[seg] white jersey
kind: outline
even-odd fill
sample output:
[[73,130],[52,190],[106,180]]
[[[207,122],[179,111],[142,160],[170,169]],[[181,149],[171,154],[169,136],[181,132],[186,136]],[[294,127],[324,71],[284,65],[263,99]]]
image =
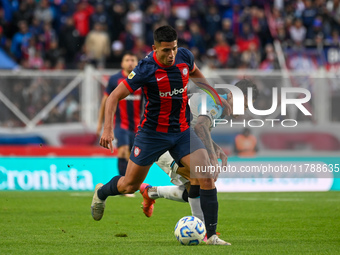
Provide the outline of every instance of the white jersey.
[[[211,127],[213,127],[213,119],[219,119],[223,117],[223,108],[215,103],[212,98],[208,95],[204,93],[195,93],[190,96],[189,102],[191,113],[193,118],[191,122],[191,126],[194,127],[197,122],[197,118],[202,115],[209,117],[211,121]],[[177,168],[171,167],[170,166],[173,161],[173,159],[168,151],[162,155],[156,163],[164,172],[168,174],[171,179],[171,182],[176,185],[179,186],[183,185],[189,181],[180,175],[176,173]],[[205,113],[202,112],[202,105],[204,108],[204,100],[206,100],[206,106]],[[227,100],[227,94],[219,96]],[[204,99],[204,95],[206,95],[206,99]]]
[[[223,116],[223,108],[219,105],[215,104],[214,100],[208,95],[205,93],[195,93],[190,97],[189,102],[190,108],[193,118],[191,122],[191,126],[193,127],[195,126],[197,122],[197,118],[201,115],[208,116],[211,122],[211,127],[213,127],[213,120],[216,119],[221,119]],[[219,96],[227,100],[227,94],[223,94],[225,95],[221,95]],[[203,102],[206,101],[206,103]],[[202,110],[203,107],[203,112]]]

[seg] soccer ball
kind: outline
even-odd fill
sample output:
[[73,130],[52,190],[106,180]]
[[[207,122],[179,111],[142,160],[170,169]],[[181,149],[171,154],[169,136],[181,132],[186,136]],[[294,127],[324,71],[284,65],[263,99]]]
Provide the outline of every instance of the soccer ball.
[[178,221],[175,227],[174,234],[178,241],[183,245],[197,245],[202,242],[205,236],[206,232],[205,226],[203,222],[198,218],[194,216],[185,216]]

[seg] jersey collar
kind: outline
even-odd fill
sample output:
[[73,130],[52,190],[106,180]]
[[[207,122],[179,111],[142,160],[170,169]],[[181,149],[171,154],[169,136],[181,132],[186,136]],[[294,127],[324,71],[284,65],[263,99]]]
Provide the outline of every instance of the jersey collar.
[[124,74],[124,70],[122,70],[121,73],[125,79],[126,78],[129,77]]

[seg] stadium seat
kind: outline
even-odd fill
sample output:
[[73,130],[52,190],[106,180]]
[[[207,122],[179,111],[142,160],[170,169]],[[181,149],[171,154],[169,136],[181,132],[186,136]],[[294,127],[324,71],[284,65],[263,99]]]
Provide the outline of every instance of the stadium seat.
[[97,143],[97,138],[96,134],[92,133],[77,133],[75,134],[61,134],[60,136],[60,140],[63,146],[64,145],[96,145]]

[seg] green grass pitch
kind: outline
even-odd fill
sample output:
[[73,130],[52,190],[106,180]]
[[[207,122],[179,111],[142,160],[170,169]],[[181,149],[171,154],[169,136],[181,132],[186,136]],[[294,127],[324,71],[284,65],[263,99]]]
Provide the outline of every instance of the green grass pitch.
[[204,244],[197,246],[183,246],[178,243],[173,234],[175,224],[183,216],[190,215],[190,209],[188,204],[159,199],[155,205],[154,215],[150,218],[145,217],[140,207],[142,199],[139,193],[135,198],[117,197],[110,197],[107,202],[104,216],[101,221],[96,222],[91,218],[90,207],[93,193],[85,192],[22,192],[5,191],[0,193],[0,254],[141,254],[286,254],[340,254],[340,192],[266,193],[219,193],[219,219],[218,230],[221,234],[221,238],[232,243],[232,246],[208,246]]

